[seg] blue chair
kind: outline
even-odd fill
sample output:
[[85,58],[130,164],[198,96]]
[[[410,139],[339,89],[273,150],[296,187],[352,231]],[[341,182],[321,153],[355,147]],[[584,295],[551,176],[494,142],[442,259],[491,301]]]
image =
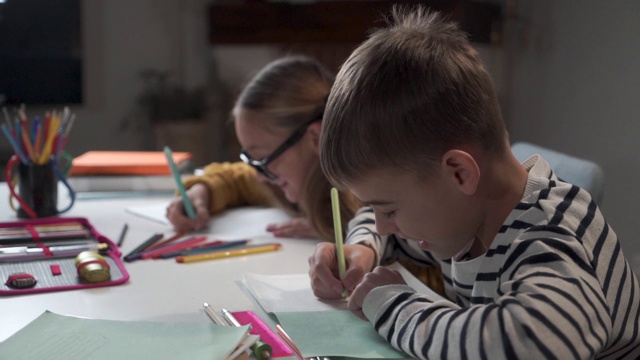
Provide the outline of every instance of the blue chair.
[[537,154],[541,156],[548,162],[558,178],[564,181],[580,187],[588,191],[591,195],[596,204],[600,205],[603,197],[604,187],[604,173],[601,167],[594,162],[562,153],[533,144],[524,142],[517,142],[512,145],[512,152],[519,161],[523,162],[531,156]]

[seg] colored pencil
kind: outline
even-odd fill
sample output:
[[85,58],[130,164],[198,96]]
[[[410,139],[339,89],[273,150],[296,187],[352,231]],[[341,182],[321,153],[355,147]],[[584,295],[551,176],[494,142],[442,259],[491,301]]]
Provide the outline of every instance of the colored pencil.
[[194,255],[180,256],[176,257],[176,261],[180,263],[188,263],[207,260],[213,260],[245,255],[255,254],[279,250],[282,246],[277,243],[252,246],[243,248],[224,251],[219,251],[208,253]]
[[200,236],[198,237],[191,237],[187,239],[177,243],[167,245],[163,247],[153,249],[142,253],[141,256],[142,259],[159,258],[162,254],[173,251],[176,251],[187,248],[201,242],[205,241],[208,238],[205,236]]
[[[331,198],[333,218],[335,238],[336,250],[336,254],[338,263],[339,275],[340,279],[343,281],[346,270],[346,265],[344,253],[343,239],[340,214],[339,196],[338,191],[335,187],[331,189]],[[345,289],[342,294],[343,298],[347,296],[347,290]]]
[[117,241],[117,246],[120,247],[122,246],[127,232],[128,230],[128,225],[129,224],[125,223],[121,231],[118,242]]
[[160,233],[156,233],[149,238],[129,253],[125,255],[123,259],[128,262],[132,261],[137,260],[140,258],[140,253],[146,249],[154,243],[163,238],[163,235]]
[[160,258],[169,258],[178,256],[183,255],[181,256],[209,253],[216,251],[219,251],[223,249],[229,249],[246,246],[251,240],[247,240],[225,241],[218,240],[216,241],[210,242],[202,244],[198,244],[188,249],[178,250],[180,251],[171,252],[160,255]]
[[184,236],[186,232],[176,232],[174,235],[168,238],[158,242],[151,245],[148,249],[149,250],[164,246],[165,245],[174,241]]
[[177,188],[181,195],[183,203],[183,206],[187,215],[190,219],[195,220],[196,218],[196,213],[192,203],[191,202],[186,193],[186,191],[182,182],[179,171],[173,159],[172,151],[169,146],[164,146],[164,150],[170,169],[175,181]]

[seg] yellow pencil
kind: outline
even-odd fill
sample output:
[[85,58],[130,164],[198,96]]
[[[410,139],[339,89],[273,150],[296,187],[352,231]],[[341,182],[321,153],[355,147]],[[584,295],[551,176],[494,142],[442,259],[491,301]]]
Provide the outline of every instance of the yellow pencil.
[[272,251],[276,251],[282,248],[281,244],[277,243],[270,244],[262,245],[248,247],[239,249],[235,249],[224,251],[220,251],[202,254],[180,256],[176,257],[176,261],[180,263],[188,263],[207,260],[212,260],[225,258],[230,257],[254,254],[268,252]]
[[[337,261],[338,261],[339,276],[341,280],[343,279],[346,271],[346,265],[344,251],[342,230],[340,214],[339,198],[339,194],[337,189],[334,187],[330,191],[332,208],[334,229]],[[348,294],[346,288],[341,295],[345,298]]]

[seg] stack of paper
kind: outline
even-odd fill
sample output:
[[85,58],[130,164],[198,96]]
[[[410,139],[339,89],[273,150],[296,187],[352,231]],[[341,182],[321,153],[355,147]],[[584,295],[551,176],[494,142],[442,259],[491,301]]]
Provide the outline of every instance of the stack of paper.
[[90,192],[129,191],[160,191],[169,194],[175,193],[176,185],[175,180],[169,175],[115,175],[111,176],[74,176],[67,179],[74,192]]
[[96,360],[135,359],[139,360],[172,359],[208,360],[215,359],[248,359],[247,350],[258,338],[249,334],[249,326],[236,327],[215,325],[210,323],[163,323],[144,321],[123,321],[88,319],[55,314],[47,311],[18,332],[0,344],[0,359],[59,360]]
[[[76,193],[93,192],[153,192],[174,193],[176,185],[171,173],[166,156],[163,151],[89,151],[74,159],[68,180],[71,186]],[[187,175],[192,173],[191,154],[184,152],[174,152],[173,157],[181,173]]]
[[[89,151],[73,159],[73,166],[70,172],[70,176],[87,175],[171,175],[166,156],[163,151]],[[174,161],[183,172],[185,166],[190,166],[191,153],[185,152],[175,152],[172,154]]]

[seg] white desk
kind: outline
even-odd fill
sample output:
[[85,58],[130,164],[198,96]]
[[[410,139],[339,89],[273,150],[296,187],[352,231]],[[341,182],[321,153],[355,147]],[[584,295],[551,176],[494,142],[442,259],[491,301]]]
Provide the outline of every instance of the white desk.
[[[0,342],[9,337],[47,310],[60,314],[100,319],[121,320],[143,320],[167,322],[210,322],[201,307],[205,301],[217,309],[225,308],[233,311],[252,310],[274,329],[274,323],[239,282],[245,272],[263,274],[291,274],[308,273],[308,258],[313,252],[319,240],[297,239],[275,239],[263,230],[268,222],[284,219],[284,214],[274,209],[264,210],[265,218],[241,224],[244,234],[261,242],[278,241],[284,247],[279,251],[233,258],[184,264],[176,263],[173,259],[163,260],[143,260],[124,264],[130,275],[129,281],[122,285],[98,288],[13,296],[0,296]],[[125,222],[130,226],[121,251],[125,255],[156,232],[172,233],[172,227],[133,215],[125,211],[126,207],[154,204],[166,204],[171,197],[142,197],[87,199],[77,200],[73,208],[63,217],[86,217],[99,232],[116,243]],[[8,188],[5,183],[0,183],[0,221],[16,221],[17,217],[7,204]],[[406,281],[416,289],[426,289],[422,284],[405,269],[398,266]],[[255,213],[248,209],[235,209],[230,213],[255,219]],[[229,222],[214,220],[211,230],[215,234],[218,226],[230,228]],[[251,235],[264,234],[256,238]],[[229,211],[221,217],[228,217]]]
[[[98,288],[36,294],[0,297],[0,341],[4,340],[36,318],[46,309],[56,313],[93,318],[120,320],[143,320],[177,322],[210,322],[202,310],[203,303],[207,302],[217,309],[226,308],[232,311],[253,310],[266,322],[270,323],[267,316],[238,282],[244,272],[275,274],[307,273],[308,267],[307,259],[319,241],[297,239],[277,239],[284,247],[279,251],[226,259],[183,264],[176,263],[173,259],[165,260],[146,260],[124,264],[130,275],[128,283],[122,285]],[[129,229],[121,250],[125,255],[155,232],[171,232],[171,227],[150,221],[125,212],[126,207],[153,203],[167,203],[170,197],[153,197],[149,198],[127,198],[78,200],[72,209],[63,217],[87,217],[98,231],[116,243],[124,223],[128,223]],[[7,205],[8,189],[5,183],[0,183],[0,221],[17,221],[15,214]],[[270,221],[265,218],[263,223],[243,224],[249,236],[264,231],[264,225]]]

